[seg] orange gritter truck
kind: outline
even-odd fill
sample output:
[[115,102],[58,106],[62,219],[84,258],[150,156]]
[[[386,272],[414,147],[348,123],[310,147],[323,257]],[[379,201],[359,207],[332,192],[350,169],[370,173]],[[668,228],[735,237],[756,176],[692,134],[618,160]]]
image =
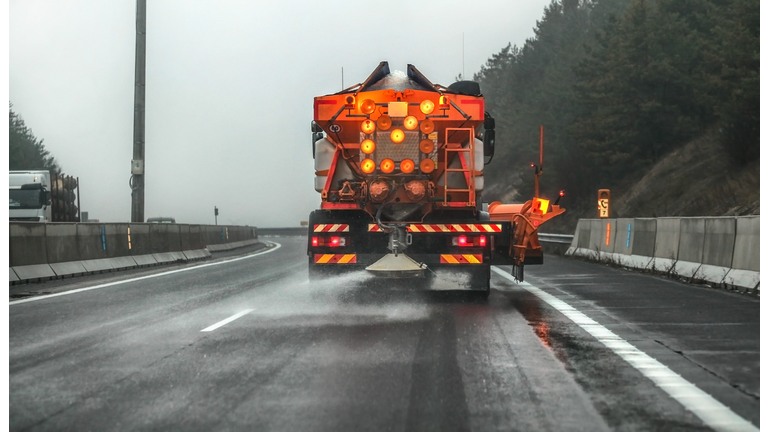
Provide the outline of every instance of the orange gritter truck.
[[459,81],[447,87],[431,82],[411,64],[406,73],[390,70],[387,62],[381,62],[365,81],[336,93],[315,98],[312,131],[313,156],[315,161],[315,188],[321,195],[320,208],[309,215],[308,255],[310,280],[351,271],[365,270],[381,277],[424,278],[424,286],[430,288],[443,281],[437,289],[470,290],[481,296],[489,295],[490,265],[511,265],[513,277],[522,281],[524,264],[543,264],[543,254],[537,238],[537,229],[541,224],[566,210],[537,196],[523,204],[503,204],[496,202],[483,206],[484,167],[493,158],[495,141],[494,120],[485,110],[484,100],[477,82]]

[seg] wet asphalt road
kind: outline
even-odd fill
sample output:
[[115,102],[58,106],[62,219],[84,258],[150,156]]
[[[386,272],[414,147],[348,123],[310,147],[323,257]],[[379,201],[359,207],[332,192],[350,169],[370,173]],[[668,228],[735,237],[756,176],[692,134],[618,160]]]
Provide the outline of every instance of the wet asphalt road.
[[[306,278],[305,237],[270,238],[282,245],[279,249],[226,262],[219,259],[203,264],[45,283],[39,290],[55,292],[126,280],[103,288],[10,305],[9,382],[10,430],[411,430],[415,431],[480,430],[710,430],[698,417],[573,322],[531,292],[493,273],[491,297],[483,303],[441,293],[424,293],[371,280],[363,274],[310,285]],[[712,289],[693,286],[613,268],[548,256],[543,266],[526,267],[526,282],[571,305],[703,390],[753,424],[759,426],[759,299]],[[151,273],[159,276],[132,281]]]

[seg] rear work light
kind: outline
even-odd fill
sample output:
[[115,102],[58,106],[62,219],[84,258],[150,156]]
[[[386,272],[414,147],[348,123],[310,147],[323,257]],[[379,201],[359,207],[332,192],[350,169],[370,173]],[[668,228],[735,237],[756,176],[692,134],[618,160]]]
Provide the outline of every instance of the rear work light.
[[401,172],[406,173],[410,173],[414,170],[415,166],[415,163],[410,159],[405,159],[400,162],[400,168]]
[[346,246],[346,237],[312,237],[312,247],[341,247]]
[[394,143],[398,144],[403,142],[405,138],[405,134],[402,130],[398,129],[394,129],[390,134],[391,141]]
[[360,148],[360,150],[365,154],[370,154],[374,151],[376,146],[374,141],[370,139],[366,139],[361,143]]
[[428,99],[426,99],[420,103],[420,108],[421,112],[427,115],[432,113],[435,107],[435,106],[434,102]]
[[376,107],[376,105],[374,101],[370,99],[365,99],[367,100],[362,101],[360,105],[360,111],[364,114],[369,114],[373,113]]
[[381,163],[380,167],[381,171],[385,173],[390,173],[394,171],[395,165],[394,161],[390,159],[384,159]]
[[418,121],[415,116],[407,116],[403,121],[403,125],[405,129],[410,130],[415,130],[418,126]]
[[369,119],[365,119],[361,124],[360,128],[363,133],[367,134],[371,134],[375,131],[376,127],[376,122],[373,121]]
[[376,166],[375,162],[371,159],[365,159],[360,163],[361,169],[364,173],[369,174],[373,172],[375,170]]
[[472,236],[460,235],[452,238],[452,245],[462,247],[485,247],[487,243],[486,236],[484,235],[476,236]]

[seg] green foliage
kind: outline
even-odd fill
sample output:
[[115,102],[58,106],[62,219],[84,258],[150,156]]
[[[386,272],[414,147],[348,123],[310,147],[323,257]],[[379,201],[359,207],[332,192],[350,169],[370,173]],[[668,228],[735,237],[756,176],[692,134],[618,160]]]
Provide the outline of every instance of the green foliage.
[[28,128],[22,118],[12,110],[12,103],[9,109],[9,170],[42,170],[46,169],[58,174],[60,169],[53,156],[46,150],[42,140],[35,137],[30,128]]
[[518,190],[518,198],[527,199],[534,193],[530,162],[538,162],[539,126],[545,126],[545,157],[542,196],[554,197],[558,189],[569,189],[568,197],[591,202],[597,187],[611,187],[633,173],[642,172],[671,151],[703,133],[714,125],[721,129],[721,142],[737,165],[759,158],[759,0],[553,0],[534,30],[536,34],[521,47],[508,46],[490,58],[474,78],[482,84],[488,110],[497,120],[497,157],[485,172],[491,184],[503,182]]

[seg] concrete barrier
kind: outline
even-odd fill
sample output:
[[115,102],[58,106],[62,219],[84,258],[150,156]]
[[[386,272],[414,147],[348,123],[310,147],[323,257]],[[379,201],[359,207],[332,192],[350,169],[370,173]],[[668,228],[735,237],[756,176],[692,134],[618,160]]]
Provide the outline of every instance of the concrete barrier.
[[678,253],[680,237],[680,218],[658,218],[656,221],[656,235],[654,245],[653,259],[650,266],[655,270],[670,273],[674,271],[678,258]]
[[725,283],[734,286],[740,286],[757,288],[759,284],[760,260],[760,216],[736,217],[736,232],[731,269],[726,276]]
[[46,227],[44,223],[11,223],[9,226],[9,262],[11,267],[34,265],[43,264],[47,264]]
[[89,261],[107,258],[106,245],[106,229],[104,224],[95,224],[85,223],[83,224],[76,224],[78,241],[77,242],[77,248],[78,250],[77,257],[82,261],[88,260]]
[[631,255],[634,232],[633,226],[634,224],[634,219],[622,218],[617,219],[615,231],[616,235],[614,247],[614,254],[619,256],[624,255]]
[[[71,257],[79,255],[78,247],[77,224],[46,224],[45,229],[47,257],[48,264],[71,261]],[[65,268],[59,267],[63,273]],[[58,270],[56,273],[59,274]]]
[[53,278],[155,265],[165,263],[209,258],[212,254],[205,246],[212,245],[214,250],[227,250],[259,243],[256,227],[216,226],[176,224],[116,223],[107,224],[91,223],[22,223],[12,222],[9,226],[9,283],[15,283],[39,279]]
[[702,264],[697,273],[696,278],[717,284],[724,283],[727,274],[732,262],[736,231],[736,220],[732,217],[727,217],[723,218],[706,218],[705,223],[705,233],[704,244],[702,252]]
[[152,243],[150,237],[150,224],[136,223],[128,224],[128,230],[127,234],[130,238],[129,246],[130,254],[135,257],[137,256],[148,255],[152,253]]
[[[759,216],[740,217],[668,218],[646,218],[607,220],[579,220],[570,249],[565,255],[580,256],[618,263],[630,267],[682,276],[694,281],[706,281],[718,285],[723,285],[751,290],[759,290]],[[603,237],[603,243],[597,246],[599,256],[593,252],[599,237]],[[608,229],[608,223],[615,224],[615,238]]]

